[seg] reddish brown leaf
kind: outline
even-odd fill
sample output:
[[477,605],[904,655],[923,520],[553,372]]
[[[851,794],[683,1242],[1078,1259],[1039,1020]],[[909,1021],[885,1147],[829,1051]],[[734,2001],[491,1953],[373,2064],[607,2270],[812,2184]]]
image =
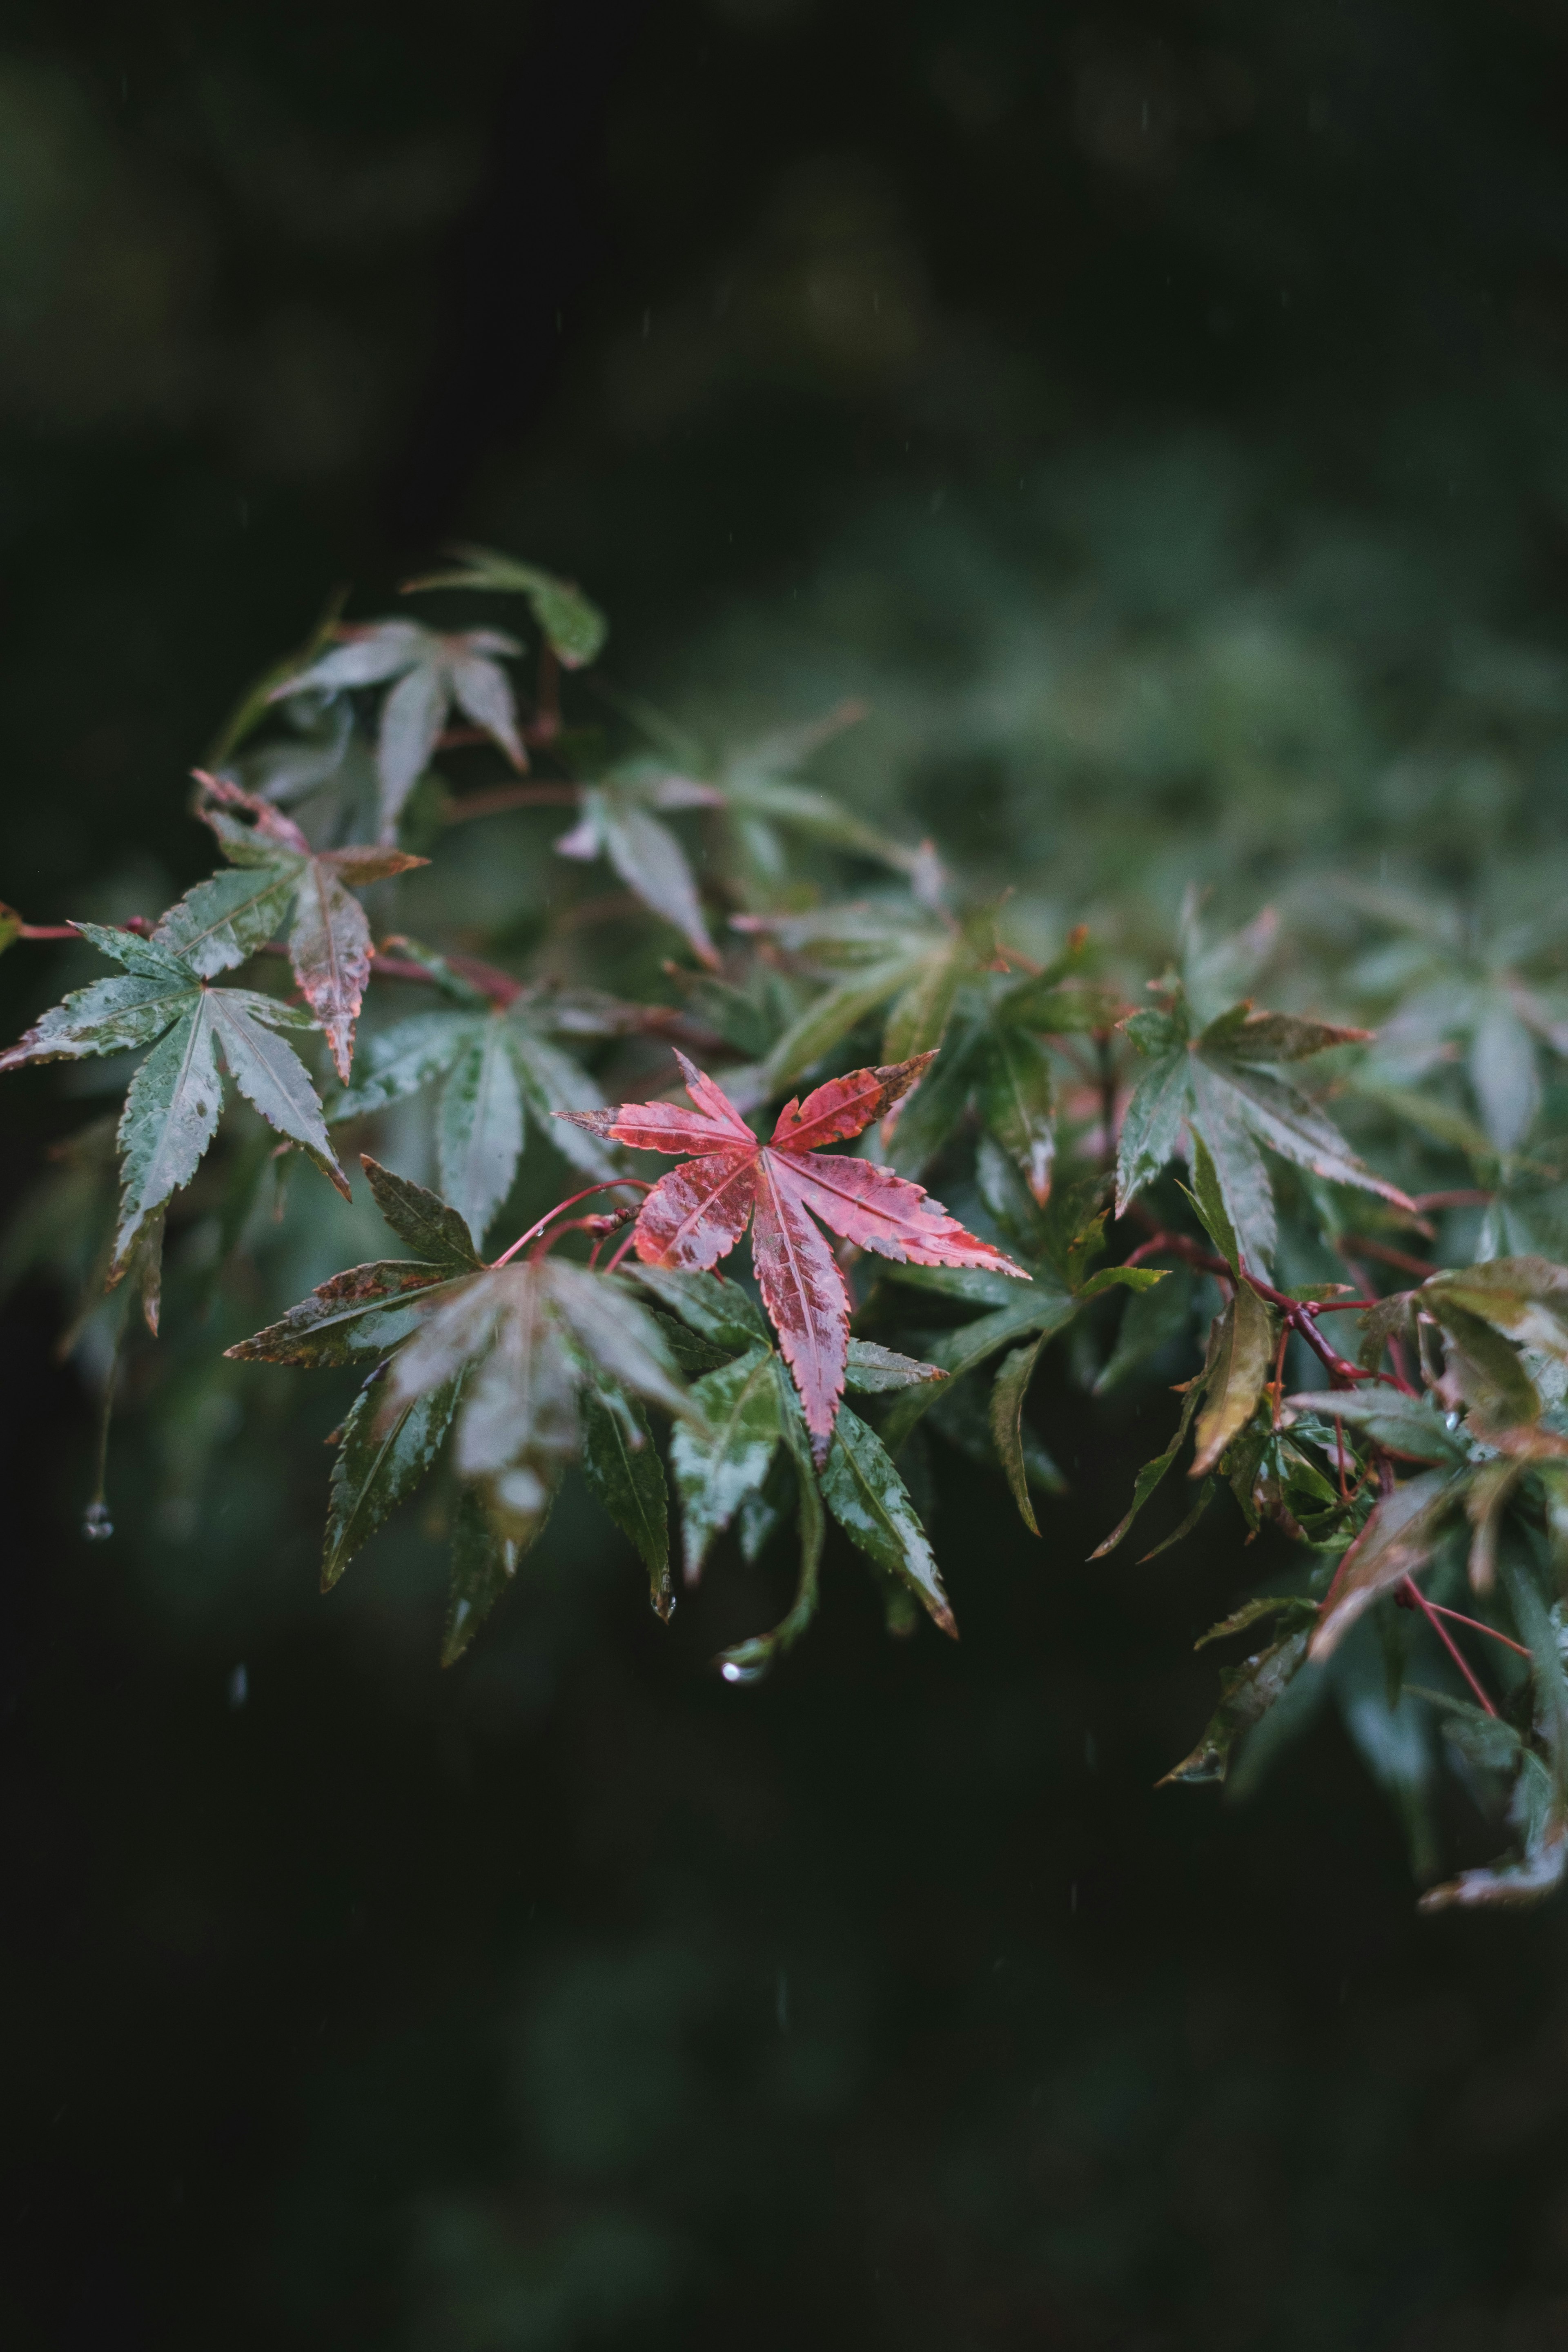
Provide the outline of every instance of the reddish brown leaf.
[[[202,793],[200,811],[233,860],[266,864],[271,859],[296,875],[294,913],[288,947],[296,980],[323,1031],[342,1084],[349,1083],[355,1025],[370,974],[373,951],[369,920],[346,885],[363,887],[429,862],[422,857],[382,845],[354,845],[317,855],[300,828],[273,805],[223,779],[195,771]],[[250,821],[248,832],[221,811],[242,812]]]
[[630,1148],[693,1155],[654,1187],[638,1215],[633,1244],[645,1265],[707,1270],[736,1245],[752,1219],[753,1261],[763,1297],[800,1393],[818,1463],[826,1457],[844,1387],[850,1301],[845,1277],[816,1219],[851,1243],[898,1261],[991,1268],[1027,1279],[998,1249],[971,1234],[918,1186],[867,1160],[815,1152],[817,1143],[852,1138],[886,1112],[921,1076],[933,1056],[928,1052],[899,1065],[855,1071],[786,1106],[767,1145],[760,1143],[718,1086],[678,1054],[695,1113],[667,1104],[627,1105],[607,1111],[556,1114]]
[[816,1149],[832,1140],[852,1139],[882,1117],[915,1086],[937,1054],[934,1048],[893,1066],[859,1070],[815,1088],[803,1104],[792,1099],[779,1115],[771,1142],[775,1148],[795,1152]]

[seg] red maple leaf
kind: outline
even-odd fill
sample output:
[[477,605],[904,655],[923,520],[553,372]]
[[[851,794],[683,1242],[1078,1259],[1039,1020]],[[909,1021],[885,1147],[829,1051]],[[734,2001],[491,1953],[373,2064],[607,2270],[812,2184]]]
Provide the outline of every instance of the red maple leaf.
[[892,1259],[925,1265],[982,1267],[1029,1278],[996,1248],[967,1232],[918,1185],[867,1160],[842,1155],[818,1156],[817,1146],[857,1136],[909,1091],[934,1057],[930,1052],[896,1066],[860,1069],[832,1080],[782,1110],[769,1143],[761,1144],[720,1087],[677,1053],[695,1111],[662,1102],[555,1115],[633,1149],[690,1156],[657,1183],[642,1205],[632,1239],[645,1264],[690,1270],[709,1269],[735,1247],[752,1221],[753,1262],[762,1295],[798,1389],[817,1461],[825,1459],[843,1392],[851,1303],[845,1276],[816,1219],[851,1243]]

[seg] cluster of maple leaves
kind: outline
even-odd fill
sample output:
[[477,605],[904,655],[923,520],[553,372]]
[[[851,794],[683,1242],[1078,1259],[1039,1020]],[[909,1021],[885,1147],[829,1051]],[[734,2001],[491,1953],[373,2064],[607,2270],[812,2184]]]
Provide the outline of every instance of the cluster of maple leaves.
[[[895,1627],[955,1619],[917,1499],[926,1427],[1004,1474],[1026,1527],[1062,1481],[1027,1409],[1045,1349],[1071,1328],[1095,1394],[1178,1371],[1175,1428],[1095,1557],[1113,1552],[1189,1446],[1193,1507],[1155,1550],[1181,1542],[1225,1494],[1285,1564],[1205,1643],[1274,1620],[1272,1638],[1224,1675],[1218,1711],[1172,1780],[1221,1781],[1331,1694],[1385,1781],[1441,1753],[1512,1852],[1431,1890],[1436,1906],[1531,1899],[1568,1870],[1568,1690],[1558,1577],[1568,1539],[1568,1268],[1558,1263],[1541,1067],[1568,1050],[1568,1009],[1530,965],[1545,940],[1403,957],[1410,984],[1378,1029],[1255,1008],[1247,986],[1275,950],[1272,919],[1215,942],[1188,908],[1173,964],[1135,1013],[1083,931],[1040,968],[1002,940],[996,904],[963,904],[931,846],[891,841],[797,775],[829,725],[714,761],[666,728],[654,753],[584,759],[560,709],[560,676],[597,656],[604,620],[568,583],[483,549],[416,586],[523,597],[542,641],[532,709],[520,706],[509,634],[336,621],[249,694],[197,778],[196,810],[226,861],[154,921],[51,927],[0,918],[0,940],[72,934],[118,967],[45,1013],[0,1066],[141,1053],[118,1123],[119,1202],[100,1276],[158,1329],[164,1219],[220,1133],[226,1076],[278,1140],[237,1155],[226,1232],[240,1234],[265,1157],[298,1150],[348,1192],[333,1140],[421,1095],[432,1102],[434,1191],[361,1156],[377,1207],[408,1255],[349,1268],[227,1353],[237,1361],[356,1370],[363,1380],[337,1434],[321,1575],[327,1586],[438,1464],[449,1482],[452,1571],[444,1655],[456,1659],[507,1588],[574,1464],[642,1557],[660,1614],[674,1602],[673,1486],[683,1576],[695,1580],[724,1530],[753,1559],[794,1522],[795,1595],[781,1622],[724,1654],[731,1680],[760,1674],[811,1622],[829,1517],[874,1565]],[[374,926],[359,894],[414,872],[442,824],[535,804],[574,806],[562,856],[606,861],[645,910],[686,943],[674,1006],[528,979]],[[531,1137],[587,1186],[486,1261]],[[686,1095],[608,1106],[581,1052],[674,1046]],[[791,839],[883,878],[854,898],[783,887]],[[456,798],[432,762],[488,746],[516,781]],[[718,947],[720,899],[670,818],[720,828],[729,919]],[[374,978],[423,992],[423,1008],[355,1035]],[[1373,1169],[1328,1108],[1331,1093],[1382,1151]],[[1448,1263],[1423,1256],[1447,1215],[1462,1244]],[[964,1214],[950,1214],[921,1181],[939,1164]],[[677,1034],[725,1063],[722,1084],[678,1050]],[[338,1081],[318,1093],[312,1039]],[[728,1261],[750,1231],[751,1279]],[[1368,1267],[1419,1279],[1380,1290]]]

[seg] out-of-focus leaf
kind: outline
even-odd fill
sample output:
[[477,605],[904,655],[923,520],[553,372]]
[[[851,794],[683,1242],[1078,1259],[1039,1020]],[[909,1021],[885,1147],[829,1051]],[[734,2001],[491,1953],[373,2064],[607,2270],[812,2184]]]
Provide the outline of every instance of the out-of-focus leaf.
[[609,631],[605,614],[574,583],[497,551],[460,542],[450,551],[458,560],[458,567],[416,578],[405,583],[405,593],[431,590],[476,590],[493,593],[519,593],[525,595],[537,625],[563,667],[574,669],[591,664],[602,650]]
[[[1125,1516],[1089,1557],[1091,1560],[1105,1557],[1121,1544],[1151,1496],[1162,1482],[1177,1457],[1207,1385],[1210,1366],[1186,1385],[1177,1428],[1166,1451],[1137,1471],[1132,1500]],[[1211,1365],[1215,1342],[1211,1333]]]
[[1196,1500],[1177,1527],[1140,1559],[1138,1565],[1145,1565],[1182,1543],[1196,1526],[1208,1508],[1214,1497],[1217,1483],[1213,1476],[1205,1477]]
[[455,1512],[449,1575],[449,1594],[440,1659],[443,1667],[455,1664],[464,1654],[514,1577],[520,1549],[515,1541],[497,1536],[476,1493],[467,1488],[459,1495]]
[[1221,1318],[1205,1405],[1196,1423],[1194,1457],[1189,1475],[1194,1478],[1206,1475],[1253,1415],[1269,1374],[1274,1347],[1274,1325],[1268,1307],[1246,1281],[1239,1281]]
[[1495,1437],[1537,1421],[1541,1411],[1541,1397],[1513,1344],[1489,1320],[1460,1307],[1452,1297],[1441,1297],[1433,1303],[1447,1341],[1447,1374],[1446,1386],[1458,1390],[1477,1433]]
[[616,1523],[634,1544],[649,1572],[651,1602],[660,1620],[668,1620],[673,1606],[670,1583],[668,1493],[664,1472],[644,1407],[616,1386],[589,1383],[580,1393],[584,1469],[591,1487]]
[[1235,1742],[1268,1713],[1305,1663],[1310,1636],[1306,1628],[1289,1632],[1237,1668],[1221,1673],[1221,1701],[1195,1748],[1157,1784],[1163,1787],[1176,1782],[1223,1782],[1226,1777]]
[[981,1117],[987,1128],[1016,1161],[1037,1202],[1044,1202],[1049,1192],[1055,1152],[1055,1108],[1053,1077],[1048,1054],[1026,1030],[999,1027],[988,1044],[979,1097]]
[[774,1360],[771,1349],[761,1346],[696,1381],[690,1393],[705,1426],[679,1425],[672,1435],[670,1461],[682,1507],[684,1567],[688,1583],[696,1582],[713,1537],[729,1525],[745,1496],[763,1488],[782,1435]]
[[573,856],[602,853],[626,885],[644,904],[682,933],[700,960],[711,969],[720,962],[703,916],[691,870],[681,845],[672,831],[625,790],[607,785],[586,788],[582,796],[582,814],[577,828],[556,845],[558,851]]
[[1362,1369],[1377,1370],[1392,1340],[1407,1337],[1412,1328],[1414,1293],[1405,1292],[1390,1295],[1362,1314],[1361,1326],[1363,1336],[1357,1360]]
[[860,1418],[847,1408],[840,1410],[826,1463],[821,1473],[821,1490],[830,1510],[857,1546],[889,1574],[906,1583],[942,1631],[955,1637],[957,1630],[931,1549],[898,1471],[879,1440]]
[[1434,1468],[1396,1486],[1375,1504],[1358,1537],[1344,1556],[1311,1643],[1313,1658],[1325,1658],[1371,1602],[1426,1566],[1453,1514],[1464,1506],[1465,1476],[1446,1468]]
[[1451,1306],[1482,1319],[1520,1344],[1568,1360],[1568,1268],[1539,1257],[1499,1258],[1463,1270],[1446,1271],[1427,1280],[1417,1296],[1419,1305],[1441,1319]]
[[901,992],[889,1013],[883,1038],[884,1059],[891,1065],[940,1047],[950,1018],[963,969],[962,950],[957,947],[936,950]]
[[338,629],[339,645],[272,688],[269,700],[281,700],[304,693],[334,694],[395,680],[383,703],[377,752],[382,803],[382,838],[393,842],[403,806],[428,763],[456,701],[471,722],[488,733],[518,770],[528,764],[517,725],[511,685],[496,659],[521,651],[515,640],[490,629],[441,635],[405,619]]
[[761,1678],[804,1632],[816,1612],[826,1518],[809,1435],[797,1395],[783,1364],[775,1357],[773,1369],[781,1426],[795,1472],[800,1545],[800,1568],[795,1597],[784,1618],[768,1633],[733,1645],[721,1655],[720,1667],[725,1681],[746,1684]]
[[1186,1267],[1178,1265],[1163,1283],[1146,1291],[1135,1292],[1130,1298],[1120,1328],[1115,1348],[1095,1381],[1094,1394],[1106,1396],[1125,1386],[1145,1365],[1184,1336],[1192,1311],[1192,1276]]
[[1266,1616],[1283,1613],[1294,1619],[1309,1620],[1317,1616],[1317,1606],[1311,1600],[1293,1595],[1255,1597],[1209,1629],[1194,1644],[1194,1652],[1213,1642],[1248,1629]]

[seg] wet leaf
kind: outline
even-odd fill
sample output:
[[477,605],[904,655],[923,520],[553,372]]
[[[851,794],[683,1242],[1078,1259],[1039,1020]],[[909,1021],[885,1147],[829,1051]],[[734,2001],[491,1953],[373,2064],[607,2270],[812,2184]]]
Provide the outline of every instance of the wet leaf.
[[1025,1397],[1045,1340],[1045,1335],[1008,1356],[999,1371],[992,1391],[991,1426],[995,1447],[1013,1497],[1026,1526],[1037,1537],[1039,1530],[1031,1496],[1024,1446],[1023,1407]]
[[1275,1342],[1273,1319],[1269,1308],[1247,1282],[1239,1282],[1220,1319],[1205,1404],[1196,1424],[1194,1457],[1189,1475],[1202,1477],[1219,1461],[1228,1445],[1251,1419],[1270,1373]]
[[1344,1556],[1311,1643],[1314,1658],[1325,1658],[1369,1603],[1427,1565],[1454,1513],[1464,1506],[1465,1478],[1445,1468],[1426,1471],[1393,1488],[1375,1504],[1360,1533]]
[[491,593],[519,593],[525,596],[539,629],[563,667],[574,670],[595,660],[608,636],[608,624],[601,611],[574,585],[543,570],[483,546],[459,543],[449,551],[459,560],[457,567],[408,581],[405,593],[428,590],[474,590]]
[[893,1462],[877,1436],[853,1412],[845,1407],[839,1413],[827,1459],[821,1473],[822,1494],[834,1516],[857,1546],[886,1571],[910,1587],[942,1631],[956,1637],[957,1631],[931,1548]]
[[781,1425],[795,1474],[801,1564],[795,1600],[784,1619],[768,1633],[736,1644],[720,1655],[720,1667],[726,1681],[747,1684],[763,1676],[807,1627],[816,1612],[826,1521],[811,1444],[798,1398],[782,1363],[774,1358],[773,1370]]
[[1289,1633],[1238,1667],[1222,1672],[1220,1703],[1195,1748],[1157,1784],[1221,1782],[1226,1779],[1235,1742],[1268,1713],[1307,1660],[1310,1633],[1304,1628]]
[[339,645],[271,689],[273,702],[307,693],[331,695],[376,685],[390,685],[382,708],[377,750],[383,842],[395,842],[398,820],[410,793],[426,769],[456,705],[473,724],[487,734],[520,771],[528,764],[518,729],[511,685],[497,658],[519,653],[516,641],[493,629],[439,635],[406,619],[338,628]]
[[1255,1272],[1267,1273],[1276,1246],[1276,1213],[1260,1145],[1327,1181],[1370,1192],[1404,1209],[1411,1206],[1403,1192],[1365,1169],[1325,1115],[1268,1066],[1315,1053],[1327,1045],[1361,1040],[1367,1033],[1297,1021],[1292,1015],[1256,1014],[1240,1003],[1193,1035],[1184,998],[1176,993],[1168,1011],[1136,1013],[1122,1027],[1150,1063],[1125,1111],[1118,1165],[1117,1215],[1175,1155],[1184,1126],[1201,1136],[1212,1160],[1218,1193],[1245,1263]]
[[580,1394],[584,1466],[589,1485],[612,1518],[635,1546],[649,1573],[651,1604],[663,1621],[671,1613],[668,1491],[663,1469],[646,1412],[640,1402],[613,1384],[586,1384]]
[[380,1424],[376,1377],[363,1388],[342,1426],[333,1466],[321,1575],[321,1590],[331,1590],[353,1557],[422,1480],[450,1426],[461,1384],[460,1374],[405,1406],[388,1426]]
[[703,1427],[677,1426],[671,1439],[671,1467],[682,1505],[684,1572],[689,1584],[697,1581],[713,1537],[730,1525],[745,1496],[763,1488],[783,1434],[773,1349],[760,1347],[700,1379],[692,1387],[692,1401],[702,1416]]
[[1288,1426],[1308,1418],[1331,1426],[1336,1421],[1364,1433],[1369,1441],[1400,1455],[1425,1462],[1457,1465],[1468,1459],[1469,1447],[1462,1433],[1451,1432],[1429,1397],[1405,1395],[1388,1387],[1350,1391],[1310,1391],[1283,1399],[1280,1410]]
[[449,1594],[440,1659],[443,1667],[452,1665],[462,1656],[513,1579],[519,1556],[518,1544],[497,1534],[476,1495],[469,1489],[459,1494],[455,1512],[449,1575]]
[[853,1137],[888,1110],[922,1073],[926,1060],[850,1073],[784,1107],[769,1144],[759,1143],[721,1088],[679,1055],[694,1112],[662,1103],[624,1106],[611,1112],[561,1114],[601,1137],[636,1149],[696,1155],[660,1181],[645,1201],[635,1227],[635,1249],[645,1265],[703,1272],[733,1248],[751,1222],[753,1262],[763,1300],[802,1397],[816,1455],[825,1460],[846,1375],[849,1301],[843,1275],[821,1232],[822,1224],[861,1247],[897,1261],[982,1268],[1027,1278],[993,1245],[977,1239],[930,1202],[921,1188],[870,1162],[840,1155],[818,1156],[818,1145]]

